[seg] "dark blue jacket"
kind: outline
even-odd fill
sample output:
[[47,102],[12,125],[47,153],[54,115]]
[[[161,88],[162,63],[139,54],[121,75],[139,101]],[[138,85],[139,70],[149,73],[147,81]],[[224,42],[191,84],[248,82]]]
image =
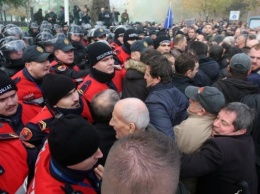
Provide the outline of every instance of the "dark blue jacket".
[[248,76],[247,78],[249,79],[247,80],[254,84],[258,86],[260,89],[260,74],[257,73],[257,72],[253,72],[249,75]]
[[197,73],[194,79],[196,80],[196,83],[199,79],[200,83],[199,81],[200,84],[196,84],[200,86],[205,86],[210,85],[215,81],[218,79],[219,75],[219,64],[214,60],[210,58],[205,55],[199,55],[199,70],[203,71],[203,73],[206,74],[202,76],[204,77],[206,76],[205,80],[211,80],[211,84],[207,81],[204,85],[203,82],[205,81],[200,81],[202,79],[200,77],[202,73],[200,72]]
[[174,138],[174,134],[173,129],[174,126],[179,124],[188,117],[186,110],[189,104],[187,99],[184,94],[172,85],[172,83],[167,84],[159,83],[149,89],[149,93],[147,98],[146,98],[145,102],[148,108],[150,116],[150,123],[154,125],[156,129],[173,138]]
[[185,76],[178,74],[174,74],[173,77],[173,85],[178,89],[185,95],[185,89],[189,86],[195,86],[195,84],[194,80],[186,76]]

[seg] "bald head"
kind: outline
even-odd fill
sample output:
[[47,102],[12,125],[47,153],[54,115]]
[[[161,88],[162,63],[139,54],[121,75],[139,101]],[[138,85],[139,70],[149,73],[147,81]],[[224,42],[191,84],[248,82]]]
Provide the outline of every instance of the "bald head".
[[109,125],[113,126],[117,133],[117,138],[119,138],[128,134],[131,133],[135,132],[137,130],[145,130],[148,125],[150,121],[149,114],[149,112],[144,102],[137,98],[126,98],[121,100],[116,103],[113,111],[112,118]]

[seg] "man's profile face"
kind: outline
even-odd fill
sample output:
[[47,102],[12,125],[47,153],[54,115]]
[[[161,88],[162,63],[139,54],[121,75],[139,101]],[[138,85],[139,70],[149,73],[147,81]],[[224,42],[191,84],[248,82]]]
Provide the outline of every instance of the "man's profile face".
[[77,90],[76,89],[72,89],[69,93],[58,101],[56,105],[57,107],[67,109],[75,109],[79,107],[80,106],[79,99],[79,94]]
[[76,170],[85,171],[92,169],[97,162],[98,160],[99,159],[103,157],[103,154],[99,148],[98,148],[96,152],[91,156],[83,161],[79,163],[74,165],[68,166],[68,168]]
[[128,135],[129,133],[130,127],[123,119],[121,115],[122,104],[116,104],[113,111],[111,121],[110,119],[109,125],[113,127],[116,132],[116,138],[119,139],[123,137]]
[[217,117],[213,123],[213,135],[229,135],[227,136],[237,135],[235,129],[233,122],[234,122],[237,116],[235,112],[225,111],[227,110],[221,110],[218,115]]
[[146,64],[146,69],[145,73],[144,78],[145,79],[147,84],[146,87],[150,87],[155,85],[159,83],[161,81],[157,78],[153,78],[150,73],[151,70],[149,66],[147,65]]
[[18,99],[17,94],[15,90],[12,90],[0,95],[0,115],[7,116],[11,116],[15,114],[17,110],[18,106]]

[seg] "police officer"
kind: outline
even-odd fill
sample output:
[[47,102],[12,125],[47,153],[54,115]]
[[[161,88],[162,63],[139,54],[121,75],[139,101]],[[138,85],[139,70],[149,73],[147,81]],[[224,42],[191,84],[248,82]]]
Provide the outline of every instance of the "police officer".
[[36,146],[40,149],[46,139],[49,132],[49,126],[50,122],[54,120],[54,118],[62,115],[73,114],[80,115],[92,123],[92,118],[87,102],[79,94],[76,88],[76,84],[68,77],[64,75],[50,73],[45,75],[42,82],[42,88],[46,103],[47,106],[44,107],[41,112],[27,123],[20,134],[20,137],[30,143]]
[[45,143],[44,148],[39,155],[36,165],[35,176],[28,190],[28,193],[55,193],[59,194],[68,193],[80,193],[95,194],[100,193],[100,183],[99,178],[102,178],[103,172],[103,166],[100,165],[94,169],[96,163],[103,155],[99,148],[100,138],[94,126],[93,126],[80,116],[76,115],[67,115],[60,118],[54,120],[54,121],[50,126],[50,132],[48,138],[48,142]]
[[67,38],[59,38],[54,44],[54,54],[55,58],[56,59],[51,62],[51,69],[54,73],[61,74],[65,75],[71,78],[77,84],[81,83],[84,77],[88,75],[89,71],[88,69],[84,70],[80,70],[80,69],[74,62],[74,48],[70,42]]
[[115,70],[114,64],[113,53],[111,47],[106,44],[102,42],[97,42],[90,44],[88,47],[88,52],[90,67],[90,74],[84,78],[83,83],[80,84],[78,88],[83,94],[84,98],[88,101],[91,102],[93,96],[99,92],[109,88],[113,89],[119,93],[122,91],[122,80],[125,73],[125,69],[119,70]]
[[25,102],[29,104],[35,104],[40,106],[44,106],[44,101],[42,96],[41,85],[43,76],[49,73],[50,67],[50,63],[48,59],[50,55],[50,53],[46,53],[41,47],[34,45],[29,47],[24,51],[23,56],[23,60],[25,63],[25,67],[20,71],[13,76],[12,75],[12,79],[16,81],[19,91],[17,92],[19,100]]
[[18,135],[26,122],[27,122],[41,110],[38,106],[29,106],[23,103],[18,103],[17,91],[17,87],[14,81],[3,72],[1,70],[0,75],[0,140],[0,192],[17,193],[26,193],[26,188],[27,178],[29,174],[29,169],[34,169],[34,158],[36,158],[37,153],[33,147],[28,144],[23,144],[19,139]]

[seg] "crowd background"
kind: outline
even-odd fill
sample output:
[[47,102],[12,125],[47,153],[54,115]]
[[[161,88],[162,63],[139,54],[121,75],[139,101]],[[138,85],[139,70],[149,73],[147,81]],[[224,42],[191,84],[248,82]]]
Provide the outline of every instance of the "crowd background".
[[[179,192],[203,193],[226,193],[250,190],[251,194],[257,193],[257,188],[260,165],[259,133],[260,57],[260,26],[251,30],[244,22],[230,21],[224,16],[222,20],[196,21],[191,24],[185,22],[175,23],[166,30],[163,24],[148,21],[130,22],[127,10],[120,14],[114,7],[111,12],[107,7],[101,8],[98,22],[92,25],[88,7],[80,8],[75,4],[68,23],[64,18],[64,7],[60,5],[60,10],[57,14],[52,9],[44,14],[40,8],[34,15],[34,19],[25,31],[15,24],[0,25],[1,32],[0,47],[0,80],[0,104],[6,102],[6,107],[0,108],[0,121],[6,130],[0,143],[6,146],[6,150],[22,153],[23,157],[16,160],[20,165],[28,162],[30,168],[23,167],[22,181],[28,175],[29,184],[27,193],[41,191],[48,193],[52,190],[59,193],[82,189],[85,193],[100,193],[100,179],[104,170],[102,165],[106,164],[106,157],[113,161],[113,155],[109,157],[109,149],[117,139],[124,144],[136,137],[122,138],[137,131],[158,131],[163,138],[156,139],[152,133],[150,138],[167,143],[154,148],[151,153],[162,149],[170,152],[169,161],[176,156],[177,161],[172,161],[176,166],[168,172],[176,172],[174,178],[171,173],[168,180],[160,185],[172,186],[171,191],[176,191],[179,182]],[[1,185],[0,189],[20,189],[24,182],[16,182],[16,188],[7,180],[5,185]],[[109,193],[110,188],[118,189],[119,179],[105,184],[104,193]],[[129,168],[129,178],[132,174],[131,184],[135,181],[135,169]],[[0,162],[12,164],[13,159],[7,155]],[[155,165],[157,154],[151,154],[151,159]],[[149,155],[142,158],[149,167]],[[26,161],[26,154],[23,143],[31,161]],[[176,151],[176,144],[182,154],[181,158]],[[156,187],[161,179],[157,172]],[[35,168],[34,163],[39,152],[39,156]],[[16,146],[8,146],[13,140]],[[113,170],[113,162],[110,162],[112,174]],[[7,135],[11,130],[15,135]],[[144,181],[143,187],[148,184]],[[162,172],[167,174],[167,169]],[[5,175],[9,175],[7,169]]]

